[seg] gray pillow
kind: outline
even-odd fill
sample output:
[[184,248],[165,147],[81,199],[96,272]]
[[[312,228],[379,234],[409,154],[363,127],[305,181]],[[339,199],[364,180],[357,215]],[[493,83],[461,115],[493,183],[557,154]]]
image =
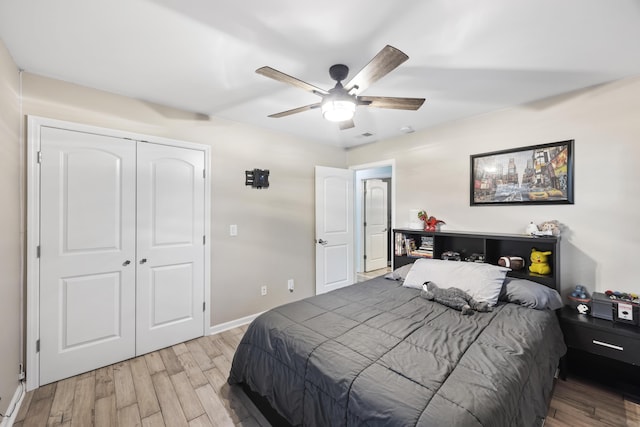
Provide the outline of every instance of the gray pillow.
[[413,264],[407,264],[405,265],[400,267],[394,270],[386,275],[385,276],[386,279],[404,281]]
[[519,279],[508,277],[505,280],[500,300],[505,301],[540,310],[548,309],[553,310],[560,309],[563,305],[562,298],[556,290],[535,282],[524,279]]

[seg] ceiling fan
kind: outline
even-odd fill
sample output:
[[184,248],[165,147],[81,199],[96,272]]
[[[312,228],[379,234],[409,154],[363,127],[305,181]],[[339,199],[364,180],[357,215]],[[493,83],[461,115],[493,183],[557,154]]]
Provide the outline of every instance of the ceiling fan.
[[297,87],[310,92],[321,97],[323,101],[270,115],[267,117],[279,118],[313,109],[320,108],[324,118],[330,121],[338,122],[341,130],[355,127],[353,120],[356,106],[409,110],[418,110],[424,102],[425,98],[406,98],[394,97],[362,96],[358,95],[366,90],[369,86],[389,73],[409,58],[406,54],[394,47],[387,45],[344,86],[341,82],[348,77],[349,69],[345,64],[337,64],[330,67],[329,72],[331,78],[337,82],[334,88],[327,90],[322,89],[272,68],[267,66],[256,69],[256,73]]

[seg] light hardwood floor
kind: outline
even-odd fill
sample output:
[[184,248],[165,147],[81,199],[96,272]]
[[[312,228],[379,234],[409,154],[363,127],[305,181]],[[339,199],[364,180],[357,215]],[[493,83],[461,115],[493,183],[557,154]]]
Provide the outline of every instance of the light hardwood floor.
[[[235,349],[247,326],[243,326],[216,335],[203,337],[41,387],[27,394],[20,408],[14,425],[18,427],[35,426],[168,426],[268,426],[269,424],[242,391],[236,386],[229,386],[226,381]],[[623,398],[621,394],[597,387],[577,379],[571,378],[556,383],[545,426],[640,426],[640,406]]]

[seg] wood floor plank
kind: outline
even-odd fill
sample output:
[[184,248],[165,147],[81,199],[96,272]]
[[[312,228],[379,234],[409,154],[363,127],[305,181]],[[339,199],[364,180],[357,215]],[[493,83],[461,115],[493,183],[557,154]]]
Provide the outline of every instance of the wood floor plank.
[[217,394],[215,392],[210,384],[196,389],[196,393],[210,420],[216,426],[232,426],[235,425],[225,409],[224,405]]
[[144,356],[150,375],[153,375],[158,372],[165,370],[165,366],[163,361],[158,351],[146,354]]
[[174,351],[175,354],[179,356],[181,354],[183,354],[189,351],[185,344],[186,343],[180,343],[173,346],[172,347]]
[[118,409],[126,407],[136,403],[136,395],[130,366],[128,360],[114,365],[113,371],[116,400],[116,408]]
[[130,360],[130,366],[135,389],[139,413],[141,418],[145,418],[161,410],[160,408],[151,377],[148,370],[145,357],[138,357]]
[[95,393],[95,376],[79,376],[76,382],[71,420],[71,425],[80,427],[89,426],[94,424],[93,415],[94,415]]
[[34,389],[34,393],[33,400],[35,401],[43,399],[52,399],[55,393],[56,388],[58,383],[51,383],[46,385],[42,386],[35,390]]
[[255,418],[251,417],[244,419],[237,423],[236,422],[236,427],[261,427],[261,426]]
[[96,400],[98,400],[115,394],[115,389],[113,373],[113,364],[105,367],[97,369],[95,372],[96,384],[95,396]]
[[220,392],[219,391],[222,387],[222,386],[226,384],[226,377],[216,366],[204,372],[208,381],[213,387],[216,392]]
[[116,425],[117,419],[116,401],[115,394],[111,394],[111,395],[96,399],[94,413],[95,427],[112,427]]
[[141,427],[142,423],[141,422],[139,410],[137,404],[132,404],[132,405],[122,408],[117,409],[117,418],[119,426],[136,427]]
[[184,369],[193,387],[196,388],[205,385],[208,381],[206,377],[201,369],[200,365],[195,361],[191,353],[188,351],[185,353],[179,354],[178,358]]
[[244,401],[239,396],[240,393],[244,394],[240,388],[232,387],[225,382],[219,389],[213,389],[219,397],[220,396],[222,402],[226,409],[228,414],[234,423],[238,425],[242,420],[253,417],[251,413],[247,408]]
[[227,359],[230,363],[233,359],[233,358],[235,351],[235,347],[233,347],[221,337],[216,337],[213,341],[214,345],[216,345]]
[[228,376],[230,372],[231,366],[231,361],[227,359],[228,358],[223,355],[221,355],[216,357],[213,361],[215,366],[216,367],[221,371],[224,376]]
[[222,339],[228,344],[229,344],[230,348],[233,349],[233,353],[235,353],[235,350],[240,342],[242,336],[238,334],[233,332],[235,330],[229,330],[220,334]]
[[180,372],[170,377],[184,413],[188,421],[197,418],[205,413],[204,409],[199,401],[194,389],[185,372]]
[[576,412],[565,412],[562,410],[557,410],[556,414],[554,417],[554,419],[565,423],[573,427],[608,427],[607,425],[582,413]]
[[[145,427],[166,427],[164,421],[161,411],[151,415],[147,417],[142,419],[142,426]],[[170,427],[172,426],[167,426]]]
[[77,377],[72,377],[58,382],[54,396],[47,424],[49,426],[58,426],[62,425],[72,417],[72,413]]
[[214,426],[211,422],[206,414],[203,414],[203,415],[197,418],[190,421],[189,423],[189,427],[214,427]]
[[188,424],[174,388],[166,370],[153,374],[152,379],[156,393],[162,412],[165,424],[170,427],[187,426]]
[[198,340],[201,346],[210,359],[212,359],[222,354],[221,350],[216,346],[214,345],[212,336],[205,336]]
[[23,426],[33,426],[38,427],[45,426],[48,420],[50,411],[52,405],[53,399],[51,398],[41,398],[36,400],[33,398],[30,404],[29,410],[26,416],[22,422]]
[[168,347],[160,350],[160,355],[164,364],[166,370],[169,376],[177,373],[183,371],[183,368],[178,359],[172,347]]
[[186,345],[189,351],[193,358],[196,362],[201,368],[201,370],[205,370],[209,369],[215,365],[199,343],[199,340],[187,341]]

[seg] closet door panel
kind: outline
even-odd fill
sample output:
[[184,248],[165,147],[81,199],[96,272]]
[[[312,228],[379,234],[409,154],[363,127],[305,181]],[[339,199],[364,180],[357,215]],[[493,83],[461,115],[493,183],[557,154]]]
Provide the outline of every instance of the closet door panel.
[[123,139],[54,128],[42,127],[41,132],[41,203],[40,310],[40,385],[94,369],[133,356],[135,352],[135,167],[136,158],[135,144]]
[[137,318],[136,322],[137,338],[136,351],[138,355],[204,335],[203,305],[204,301],[204,151],[147,143],[138,143],[137,272]]

